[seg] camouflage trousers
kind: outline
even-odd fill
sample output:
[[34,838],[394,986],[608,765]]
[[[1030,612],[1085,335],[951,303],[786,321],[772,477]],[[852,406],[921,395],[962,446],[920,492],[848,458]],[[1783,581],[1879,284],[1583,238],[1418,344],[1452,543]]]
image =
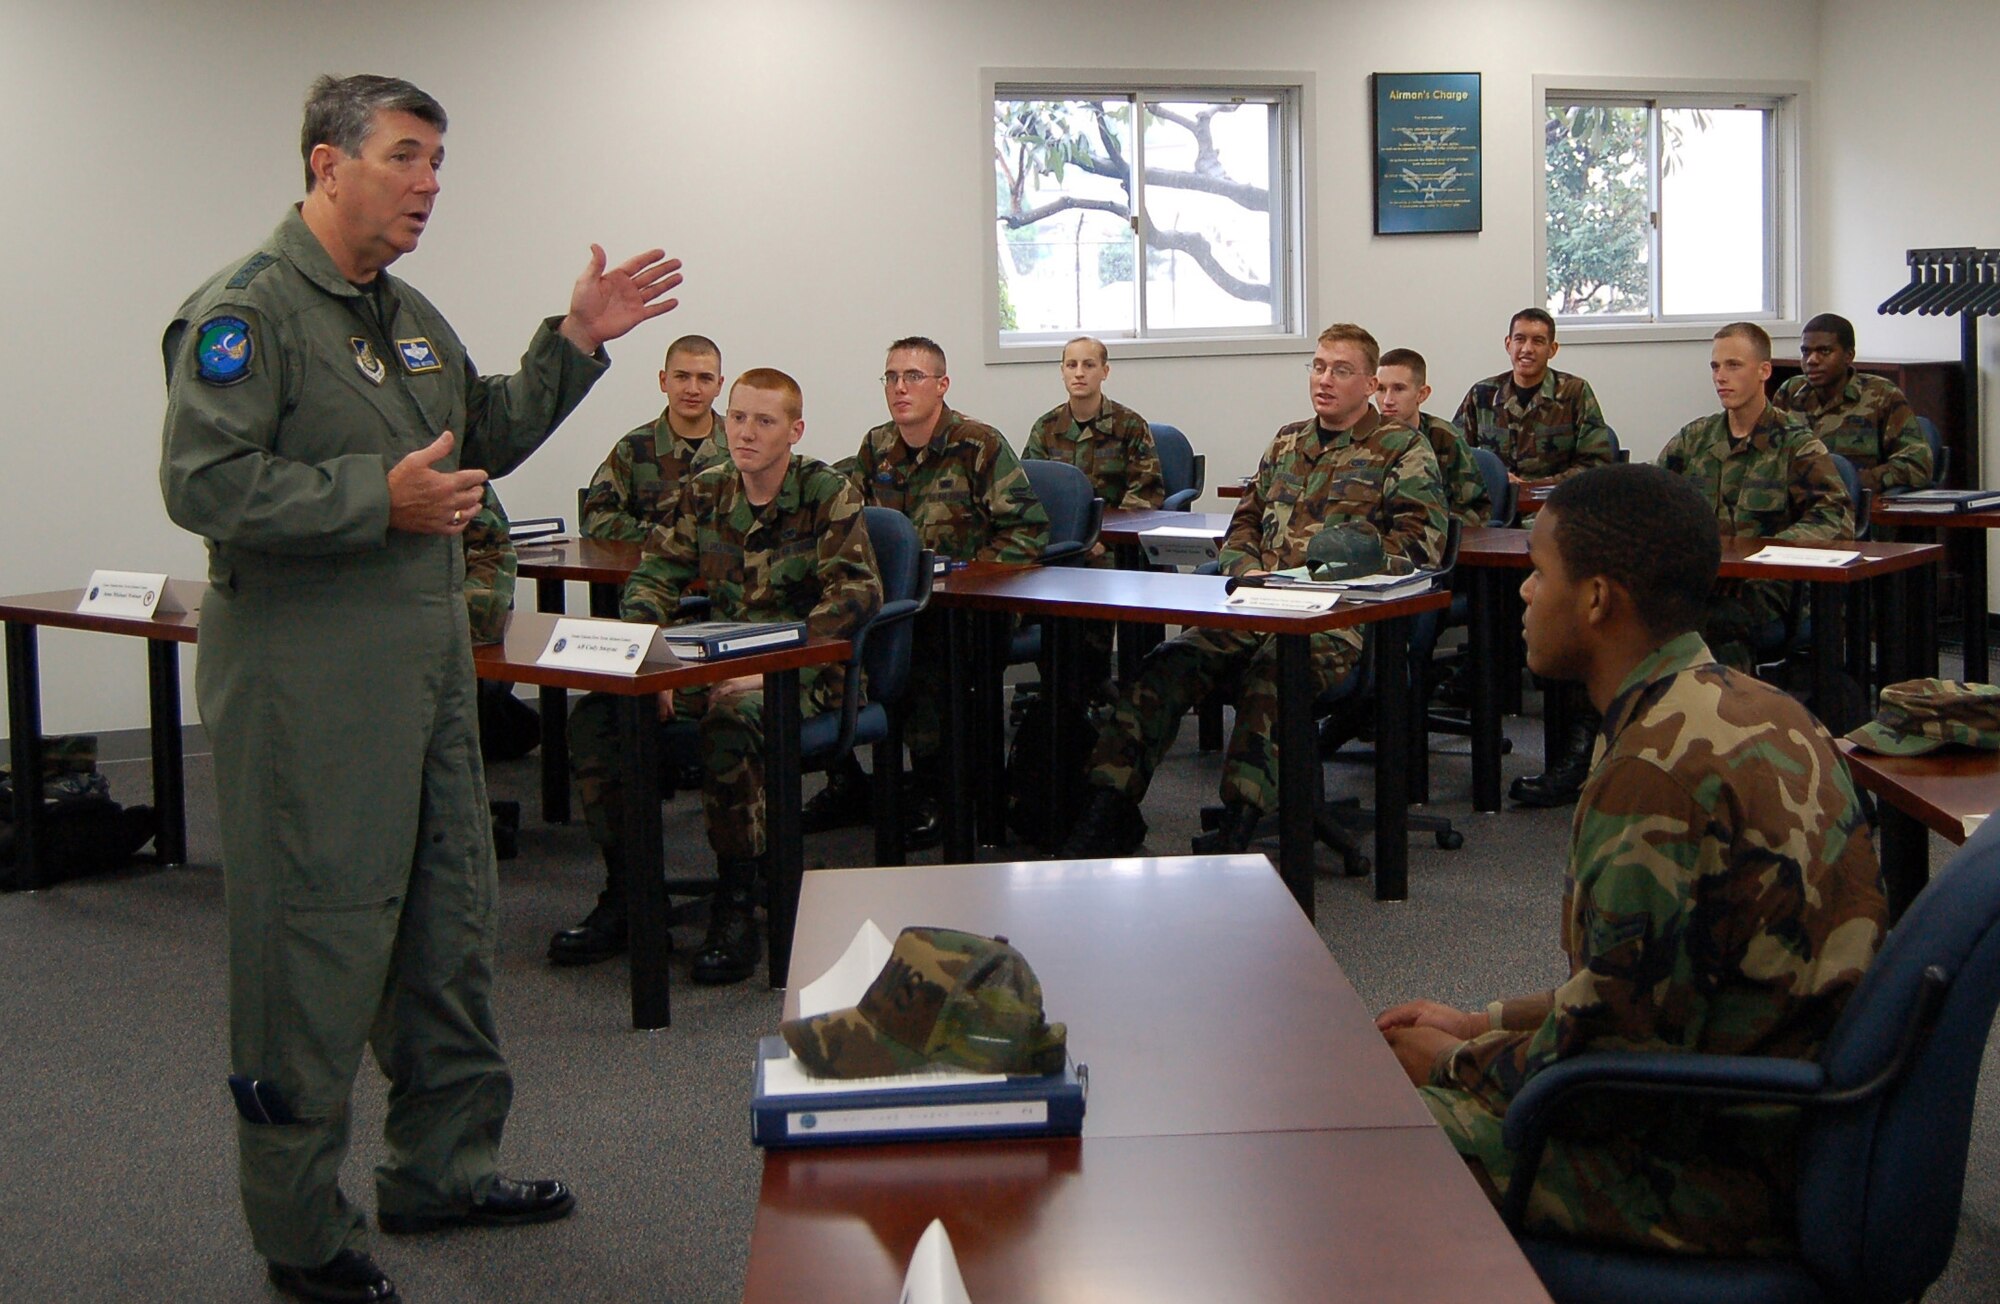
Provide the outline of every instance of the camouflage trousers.
[[[729,693],[715,700],[706,688],[675,693],[675,720],[696,721],[703,774],[702,801],[709,842],[720,859],[747,859],[761,856],[765,846],[763,742],[763,691]],[[572,781],[592,840],[603,846],[615,848],[621,835],[627,776],[619,736],[617,695],[588,694],[572,711],[568,727]],[[838,707],[844,678],[842,666],[812,668],[800,672],[802,712],[808,716]]]
[[1744,672],[1750,671],[1756,659],[1755,637],[1768,626],[1781,625],[1787,620],[1795,585],[1787,581],[1718,581],[1702,634],[1719,663]]
[[[1188,710],[1217,688],[1233,684],[1236,690],[1235,722],[1227,745],[1221,787],[1222,800],[1272,810],[1278,803],[1278,756],[1274,732],[1278,711],[1278,639],[1274,636],[1223,629],[1192,629],[1158,646],[1144,658],[1138,676],[1122,689],[1112,715],[1101,731],[1091,760],[1090,784],[1121,792],[1136,803],[1143,800],[1155,768],[1172,743]],[[1342,678],[1358,662],[1361,635],[1349,629],[1310,636],[1310,676],[1315,696]],[[1308,709],[1308,703],[1293,703],[1293,709]]]
[[[1603,1241],[1655,1252],[1729,1256],[1766,1256],[1788,1252],[1794,1243],[1796,1172],[1793,1120],[1783,1110],[1764,1108],[1713,1114],[1669,1110],[1640,1129],[1606,1110],[1582,1136],[1554,1135],[1545,1148],[1524,1218],[1527,1231]],[[1450,1087],[1424,1086],[1418,1092],[1432,1115],[1497,1203],[1512,1178],[1515,1156],[1502,1142],[1502,1117],[1469,1092]]]

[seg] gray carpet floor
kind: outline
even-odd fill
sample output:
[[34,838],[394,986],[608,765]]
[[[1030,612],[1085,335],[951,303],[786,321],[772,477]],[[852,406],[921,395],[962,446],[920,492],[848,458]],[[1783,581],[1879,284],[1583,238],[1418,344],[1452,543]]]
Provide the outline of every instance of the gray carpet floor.
[[[227,1092],[223,904],[210,765],[189,757],[190,862],[0,897],[0,942],[8,992],[0,1004],[0,1256],[10,1297],[41,1300],[273,1299],[242,1223],[235,1192],[234,1115]],[[588,909],[602,874],[580,825],[546,826],[537,819],[537,758],[493,767],[492,794],[524,802],[521,857],[501,865],[502,919],[495,1004],[518,1086],[504,1154],[510,1173],[565,1177],[580,1193],[575,1217],[547,1227],[376,1240],[377,1255],[410,1301],[623,1300],[724,1301],[740,1297],[761,1161],[748,1139],[748,1076],[754,1038],[776,1026],[781,998],[761,980],[716,990],[683,981],[699,920],[679,930],[672,1028],[651,1034],[630,1030],[624,964],[557,970],[543,960],[548,935]],[[1326,854],[1317,897],[1319,931],[1365,1000],[1378,1007],[1417,994],[1462,1004],[1549,986],[1562,976],[1557,914],[1568,832],[1568,811],[1471,814],[1464,742],[1438,737],[1432,810],[1456,819],[1466,846],[1443,852],[1421,833],[1412,839],[1410,900],[1377,904],[1366,881],[1339,878]],[[2000,1297],[2000,1134],[1993,1097],[2000,1053],[1988,1047],[1956,1257],[1927,1300],[1947,1304]],[[1153,854],[1185,853],[1202,803],[1213,800],[1218,758],[1196,752],[1191,722],[1163,766],[1146,806]],[[365,1069],[355,1094],[354,1147],[345,1174],[349,1195],[372,1210],[372,1166],[381,1159],[382,1079]],[[697,802],[682,796],[665,807],[669,856],[692,872],[709,866]],[[870,835],[858,829],[808,838],[808,864],[867,864]],[[1539,771],[1539,721],[1511,720],[1508,776]],[[121,801],[148,800],[148,766],[141,760],[106,766]],[[1366,794],[1370,771],[1359,763],[1328,766],[1330,791]]]

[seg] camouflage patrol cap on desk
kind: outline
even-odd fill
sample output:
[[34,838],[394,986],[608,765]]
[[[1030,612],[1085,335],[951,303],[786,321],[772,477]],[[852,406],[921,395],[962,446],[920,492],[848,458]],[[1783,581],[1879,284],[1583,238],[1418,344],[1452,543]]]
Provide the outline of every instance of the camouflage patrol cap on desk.
[[1984,750],[2000,750],[2000,686],[1935,679],[1918,679],[1882,687],[1876,719],[1846,734],[1859,748],[1890,755],[1918,755],[1953,743]]
[[1334,523],[1323,526],[1308,543],[1305,564],[1310,577],[1317,581],[1337,581],[1381,573],[1387,567],[1387,557],[1380,535],[1371,528],[1350,523]]
[[886,964],[855,1007],[782,1023],[779,1031],[809,1073],[819,1077],[854,1078],[890,1075],[936,1065],[956,1065],[984,1073],[1043,1074],[1060,1070],[1065,1058],[1066,1027],[1046,1022],[1040,984],[1025,958],[1003,938],[990,938],[946,928],[916,927],[901,931]]

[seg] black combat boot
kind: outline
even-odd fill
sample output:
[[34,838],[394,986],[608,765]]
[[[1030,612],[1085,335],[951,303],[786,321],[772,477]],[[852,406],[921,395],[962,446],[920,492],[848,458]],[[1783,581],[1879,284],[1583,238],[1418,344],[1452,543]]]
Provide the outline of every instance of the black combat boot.
[[1333,757],[1348,742],[1371,735],[1374,718],[1374,704],[1371,696],[1356,694],[1339,700],[1320,723],[1318,731],[1318,750],[1321,757]]
[[1122,793],[1108,788],[1092,787],[1089,800],[1057,855],[1063,859],[1091,859],[1130,856],[1138,851],[1148,830],[1139,806]]
[[1509,796],[1521,805],[1542,808],[1563,806],[1574,803],[1589,772],[1592,752],[1597,734],[1602,725],[1602,717],[1586,703],[1576,709],[1561,755],[1552,761],[1544,774],[1518,778],[1510,785]]
[[914,758],[902,792],[901,811],[905,851],[929,850],[941,845],[943,838],[942,807],[942,785],[938,772],[939,762],[936,758],[921,762]]
[[851,753],[829,769],[827,785],[803,805],[800,812],[800,828],[803,833],[818,833],[846,827],[863,826],[871,821],[871,791],[869,777]]
[[760,860],[723,858],[718,864],[720,883],[712,901],[709,929],[693,961],[691,975],[694,982],[705,985],[721,985],[739,982],[751,976],[761,955],[761,940],[755,919],[756,881],[761,865]]
[[568,966],[588,965],[610,959],[626,951],[628,944],[627,916],[622,896],[623,882],[617,848],[607,845],[601,848],[607,868],[607,887],[600,893],[597,904],[578,925],[560,931],[551,938],[547,954],[553,964]]
[[1202,855],[1236,854],[1247,850],[1254,839],[1257,826],[1264,813],[1256,807],[1241,801],[1230,801],[1225,806],[1215,828],[1194,837],[1191,846],[1193,854]]

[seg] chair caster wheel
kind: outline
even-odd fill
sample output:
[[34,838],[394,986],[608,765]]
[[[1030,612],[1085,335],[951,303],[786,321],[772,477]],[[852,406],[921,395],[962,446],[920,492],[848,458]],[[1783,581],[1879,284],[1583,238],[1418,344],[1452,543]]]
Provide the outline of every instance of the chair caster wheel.
[[1437,846],[1441,849],[1451,851],[1459,850],[1464,844],[1464,834],[1455,830],[1444,830],[1436,833],[1435,838]]

